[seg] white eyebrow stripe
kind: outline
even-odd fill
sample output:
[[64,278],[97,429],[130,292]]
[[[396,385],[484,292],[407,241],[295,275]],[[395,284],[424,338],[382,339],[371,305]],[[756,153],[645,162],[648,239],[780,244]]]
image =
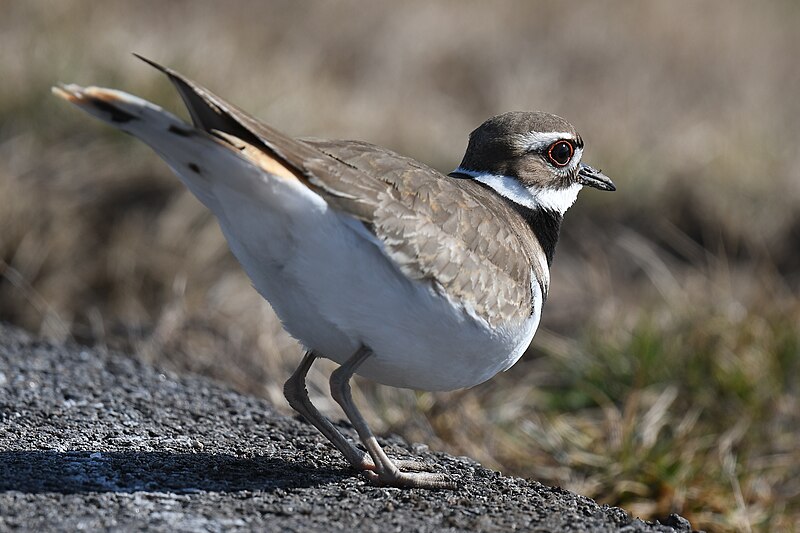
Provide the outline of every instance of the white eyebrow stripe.
[[520,138],[524,147],[529,151],[534,150],[542,150],[558,140],[568,140],[573,142],[573,145],[576,141],[576,137],[574,133],[570,132],[536,132],[533,131],[520,134]]

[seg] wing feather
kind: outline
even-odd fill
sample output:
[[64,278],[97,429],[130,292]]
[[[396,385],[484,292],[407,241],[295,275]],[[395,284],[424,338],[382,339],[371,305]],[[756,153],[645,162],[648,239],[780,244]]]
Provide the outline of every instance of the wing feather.
[[[362,221],[383,245],[384,252],[411,279],[430,281],[434,287],[493,325],[509,321],[522,322],[532,313],[532,273],[540,283],[543,295],[547,295],[548,275],[545,265],[535,259],[542,248],[519,214],[502,199],[476,182],[448,177],[414,160],[365,142],[293,139],[264,124],[177,72],[142,58],[166,74],[177,88],[189,110],[195,125],[232,143],[238,138],[248,151],[246,155],[271,174],[275,172],[274,163],[286,169],[319,195],[332,207]],[[263,151],[262,157],[252,150]]]

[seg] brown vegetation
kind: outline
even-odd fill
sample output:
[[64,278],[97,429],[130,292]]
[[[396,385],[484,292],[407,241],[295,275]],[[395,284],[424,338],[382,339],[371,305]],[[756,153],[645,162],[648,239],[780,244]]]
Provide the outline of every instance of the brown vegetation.
[[[527,355],[512,370],[475,389],[451,394],[422,394],[384,388],[362,381],[360,402],[376,427],[479,459],[488,466],[569,488],[650,518],[680,512],[698,527],[716,530],[800,530],[800,164],[797,147],[800,136],[800,8],[792,2],[490,3],[464,2],[287,2],[153,2],[4,2],[0,32],[0,318],[48,335],[131,351],[165,366],[204,373],[285,406],[279,389],[301,354],[231,257],[215,222],[147,148],[50,98],[49,86],[59,81],[117,87],[178,110],[178,101],[166,79],[129,55],[134,50],[182,71],[292,135],[366,139],[449,170],[459,162],[469,131],[489,115],[513,109],[546,109],[575,122],[587,144],[586,160],[613,177],[620,191],[610,196],[585,191],[567,217],[542,327]],[[338,417],[325,393],[328,366],[313,371],[313,400]]]

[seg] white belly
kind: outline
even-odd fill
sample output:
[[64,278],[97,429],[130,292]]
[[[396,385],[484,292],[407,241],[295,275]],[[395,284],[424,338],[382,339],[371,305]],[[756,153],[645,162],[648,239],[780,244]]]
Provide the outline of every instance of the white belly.
[[232,250],[262,295],[271,303],[287,331],[309,348],[339,363],[343,363],[363,344],[375,353],[358,370],[358,374],[386,385],[426,390],[452,390],[476,385],[513,365],[528,346],[539,323],[541,296],[535,283],[536,312],[523,323],[494,328],[450,302],[447,297],[435,292],[430,283],[408,280],[382,251],[380,247],[357,222],[329,208],[323,200],[300,185],[281,180],[273,183],[270,205],[230,189],[215,192],[221,212],[217,215]]

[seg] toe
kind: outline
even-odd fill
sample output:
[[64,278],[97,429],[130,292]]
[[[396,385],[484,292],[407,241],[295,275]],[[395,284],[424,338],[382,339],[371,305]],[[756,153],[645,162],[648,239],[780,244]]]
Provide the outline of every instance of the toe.
[[421,461],[413,460],[402,460],[404,459],[397,460],[397,459],[393,461],[397,467],[402,471],[409,472],[430,472],[432,469],[431,465],[428,464]]
[[423,472],[413,472],[415,473],[403,472],[394,473],[388,472],[379,472],[376,479],[373,483],[383,486],[390,486],[400,488],[415,488],[455,490],[459,486],[446,475],[437,473]]

